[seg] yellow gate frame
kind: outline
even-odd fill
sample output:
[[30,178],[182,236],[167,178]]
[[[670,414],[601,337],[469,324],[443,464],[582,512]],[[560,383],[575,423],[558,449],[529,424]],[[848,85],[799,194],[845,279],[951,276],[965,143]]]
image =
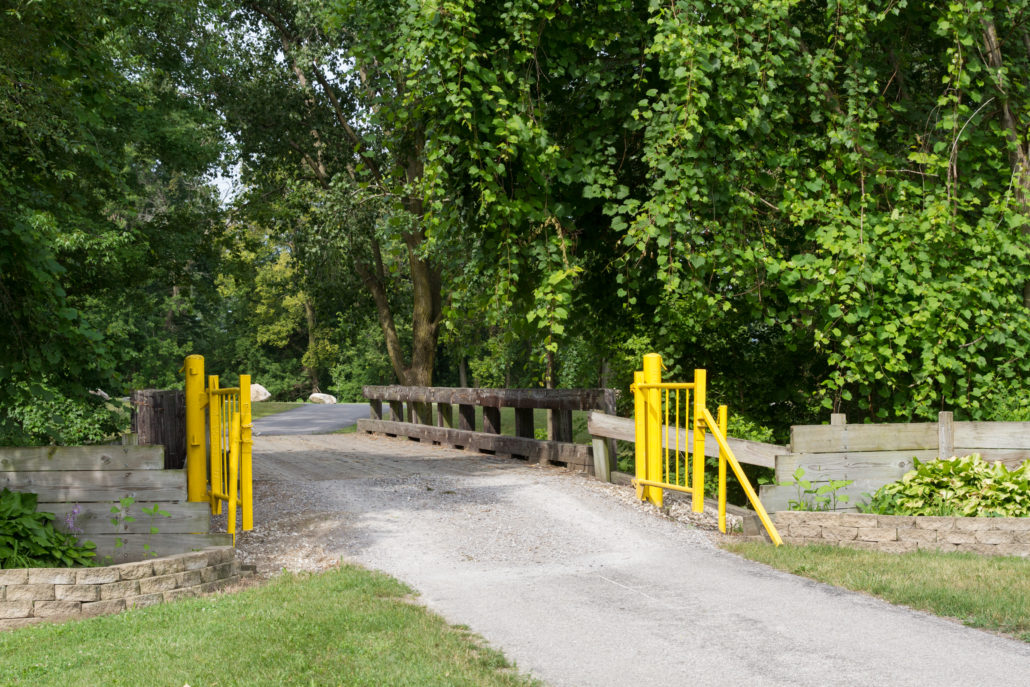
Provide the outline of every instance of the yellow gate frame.
[[[206,389],[204,382],[204,358],[199,355],[190,355],[184,361],[185,383],[187,451],[187,501],[196,502],[209,501],[212,515],[221,514],[223,500],[227,506],[227,531],[232,534],[235,546],[237,507],[241,510],[243,531],[250,531],[253,527],[251,384],[250,375],[239,375],[239,387],[220,389],[217,375],[209,376]],[[205,426],[205,407],[209,411]]]
[[[728,408],[724,405],[719,406],[717,420],[706,407],[706,370],[696,369],[693,383],[663,383],[661,379],[662,360],[660,355],[651,353],[643,356],[643,369],[635,372],[633,385],[635,432],[635,485],[638,498],[662,506],[664,488],[691,494],[692,512],[704,512],[704,480],[706,431],[712,434],[719,446],[718,479],[718,524],[721,532],[726,532],[726,465],[732,469],[774,544],[782,544],[781,538],[727,442]],[[686,393],[683,416],[684,429],[687,423],[691,391],[693,395],[692,419],[693,457],[689,456],[685,432],[680,429],[680,393]],[[681,453],[684,470],[680,473]]]

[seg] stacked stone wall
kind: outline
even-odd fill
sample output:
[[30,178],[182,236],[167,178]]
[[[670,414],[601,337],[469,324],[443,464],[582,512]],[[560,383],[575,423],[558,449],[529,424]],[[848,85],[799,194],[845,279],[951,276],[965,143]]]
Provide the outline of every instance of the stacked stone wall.
[[0,570],[0,630],[30,624],[50,618],[84,617],[108,614],[172,601],[215,591],[251,573],[239,564],[232,547],[212,547],[204,550],[130,563],[92,568],[29,568]]

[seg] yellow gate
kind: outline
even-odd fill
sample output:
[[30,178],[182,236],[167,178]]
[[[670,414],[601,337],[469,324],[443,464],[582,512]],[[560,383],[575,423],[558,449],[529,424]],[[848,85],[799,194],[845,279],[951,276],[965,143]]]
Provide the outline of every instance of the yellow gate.
[[[210,501],[212,515],[221,514],[223,501],[227,508],[227,532],[231,533],[235,545],[237,506],[241,510],[243,532],[253,529],[253,511],[251,459],[252,455],[252,425],[249,375],[239,375],[239,387],[220,389],[218,376],[210,375],[204,385],[204,358],[198,354],[186,357],[184,365],[186,408],[187,456],[187,488],[189,501]],[[209,412],[205,426],[204,408]]]
[[692,511],[700,513],[704,510],[705,455],[706,432],[710,432],[719,446],[718,463],[718,522],[720,531],[725,533],[727,464],[732,469],[774,543],[780,545],[782,540],[727,442],[728,411],[725,405],[719,406],[716,420],[706,406],[706,370],[696,369],[693,383],[663,383],[661,379],[662,359],[657,353],[643,356],[643,369],[636,372],[631,390],[634,396],[635,442],[635,484],[638,498],[649,501],[660,507],[663,503],[663,490],[667,489],[691,494]]

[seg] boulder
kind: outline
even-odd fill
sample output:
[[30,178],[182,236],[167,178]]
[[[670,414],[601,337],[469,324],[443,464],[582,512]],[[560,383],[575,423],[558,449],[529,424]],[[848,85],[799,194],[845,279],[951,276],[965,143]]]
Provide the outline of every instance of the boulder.
[[271,398],[271,394],[266,388],[259,384],[251,383],[250,390],[251,402],[259,402],[266,401]]
[[337,399],[333,396],[328,394],[318,393],[312,393],[309,397],[308,401],[312,403],[325,404],[337,404]]

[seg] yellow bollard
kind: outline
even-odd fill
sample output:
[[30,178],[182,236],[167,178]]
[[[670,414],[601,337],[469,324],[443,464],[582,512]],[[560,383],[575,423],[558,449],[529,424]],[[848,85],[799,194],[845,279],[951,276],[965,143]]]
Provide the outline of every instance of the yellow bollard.
[[[720,446],[718,466],[718,525],[720,532],[726,533],[726,468],[727,464],[725,452]],[[718,426],[723,437],[727,437],[728,417],[728,409],[726,405],[720,405],[718,408]]]
[[223,481],[223,462],[222,458],[223,450],[222,440],[223,438],[222,397],[214,393],[220,388],[218,376],[212,375],[208,379],[208,389],[210,393],[209,412],[210,457],[208,474],[210,483],[210,491],[209,496],[212,515],[219,515],[222,511],[222,504],[217,495],[225,492]]
[[694,433],[692,487],[692,511],[698,513],[704,512],[704,478],[705,456],[705,428],[704,412],[706,401],[706,371],[702,369],[695,369],[694,386]]
[[[643,371],[634,371],[634,411],[635,433],[635,476],[637,480],[647,480],[646,453],[646,433],[645,410],[646,406],[644,392],[637,386],[644,383]],[[636,488],[637,498],[641,500],[647,498],[650,488],[637,483]]]
[[184,360],[186,415],[186,448],[187,496],[189,502],[199,502],[207,499],[206,449],[204,416],[203,409],[208,400],[204,387],[204,357],[199,355],[190,355]]
[[253,527],[252,453],[252,428],[251,405],[251,376],[240,374],[240,383],[241,445],[241,473],[240,478],[242,517],[242,531],[250,531]]
[[[645,406],[647,470],[647,481],[662,482],[662,443],[661,390],[657,388],[650,388],[645,390]],[[662,361],[660,355],[651,353],[643,356],[643,376],[645,385],[656,385],[661,383],[661,371]],[[660,508],[663,504],[663,489],[651,486],[648,489],[648,500]]]

